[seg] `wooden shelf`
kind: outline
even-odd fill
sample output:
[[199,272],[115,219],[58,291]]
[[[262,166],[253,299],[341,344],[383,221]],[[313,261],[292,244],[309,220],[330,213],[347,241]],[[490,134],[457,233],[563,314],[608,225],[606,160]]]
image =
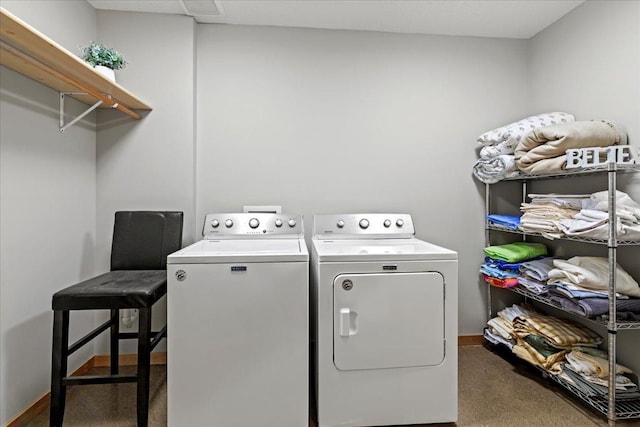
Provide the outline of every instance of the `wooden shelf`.
[[115,108],[136,119],[140,119],[141,115],[131,110],[151,110],[151,107],[118,84],[109,80],[96,71],[84,61],[4,9],[0,7],[0,64],[56,90],[60,92],[83,92],[88,95],[71,95],[85,104],[92,105],[99,101],[103,101],[101,108]]

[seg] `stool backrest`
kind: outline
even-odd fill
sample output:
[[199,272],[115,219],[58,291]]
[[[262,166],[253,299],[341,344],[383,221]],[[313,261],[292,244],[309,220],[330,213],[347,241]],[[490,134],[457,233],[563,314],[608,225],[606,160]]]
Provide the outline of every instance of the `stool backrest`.
[[151,211],[120,211],[115,213],[115,217],[111,257],[111,270],[159,270],[166,269],[166,260],[168,255],[180,249],[182,245],[183,217],[183,212]]

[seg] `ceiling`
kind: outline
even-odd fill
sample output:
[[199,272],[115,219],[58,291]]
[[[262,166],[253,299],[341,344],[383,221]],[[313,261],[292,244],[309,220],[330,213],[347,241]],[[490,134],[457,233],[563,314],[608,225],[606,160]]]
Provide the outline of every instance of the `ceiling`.
[[584,0],[366,0],[86,0],[97,9],[127,11],[176,14],[193,16],[198,23],[212,23],[352,30],[487,37],[527,39],[533,36],[581,4]]

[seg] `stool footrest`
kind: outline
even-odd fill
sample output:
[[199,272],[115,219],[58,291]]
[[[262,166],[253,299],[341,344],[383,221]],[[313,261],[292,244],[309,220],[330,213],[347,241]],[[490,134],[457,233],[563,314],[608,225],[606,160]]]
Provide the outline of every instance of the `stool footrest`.
[[149,351],[152,351],[162,339],[166,337],[167,330],[167,326],[165,325],[163,329],[157,333],[153,333],[153,338],[150,344]]
[[96,337],[101,333],[110,327],[115,320],[111,317],[110,319],[90,332],[82,338],[77,341],[69,347],[67,351],[67,355],[70,355],[76,351]]
[[66,377],[61,380],[64,386],[80,385],[93,384],[105,384],[124,383],[137,382],[137,375],[122,375],[117,375],[91,376],[80,376]]
[[[138,335],[140,335],[136,332],[128,332],[122,333],[124,332],[119,332],[117,336],[119,340],[120,339],[138,339]],[[163,332],[162,330],[160,331],[153,331],[149,333],[152,338],[157,336]],[[166,329],[166,325],[165,328],[163,329]]]

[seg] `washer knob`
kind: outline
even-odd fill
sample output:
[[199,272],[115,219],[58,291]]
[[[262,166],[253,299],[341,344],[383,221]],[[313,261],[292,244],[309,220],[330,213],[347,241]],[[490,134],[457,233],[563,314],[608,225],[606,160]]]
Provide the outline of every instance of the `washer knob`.
[[278,228],[282,226],[283,225],[283,221],[279,218],[275,220],[275,224]]
[[368,220],[363,218],[359,222],[359,226],[363,229],[367,229],[369,226],[369,222]]
[[258,227],[260,223],[258,219],[256,218],[251,218],[249,221],[249,226],[253,229],[257,228]]
[[396,226],[401,227],[404,225],[404,220],[400,219],[399,218],[396,222]]
[[231,219],[227,219],[225,222],[225,226],[228,228],[231,228],[233,225],[233,221]]
[[342,220],[338,220],[337,225],[338,228],[343,228],[345,224],[346,223]]
[[217,228],[220,224],[218,220],[216,219],[215,219],[210,222],[212,223],[210,223],[213,228]]
[[383,223],[384,227],[388,228],[389,226],[390,228],[391,223],[392,222],[388,219],[385,219]]
[[288,223],[289,227],[295,227],[296,223],[295,219],[291,218],[293,219],[289,219]]

